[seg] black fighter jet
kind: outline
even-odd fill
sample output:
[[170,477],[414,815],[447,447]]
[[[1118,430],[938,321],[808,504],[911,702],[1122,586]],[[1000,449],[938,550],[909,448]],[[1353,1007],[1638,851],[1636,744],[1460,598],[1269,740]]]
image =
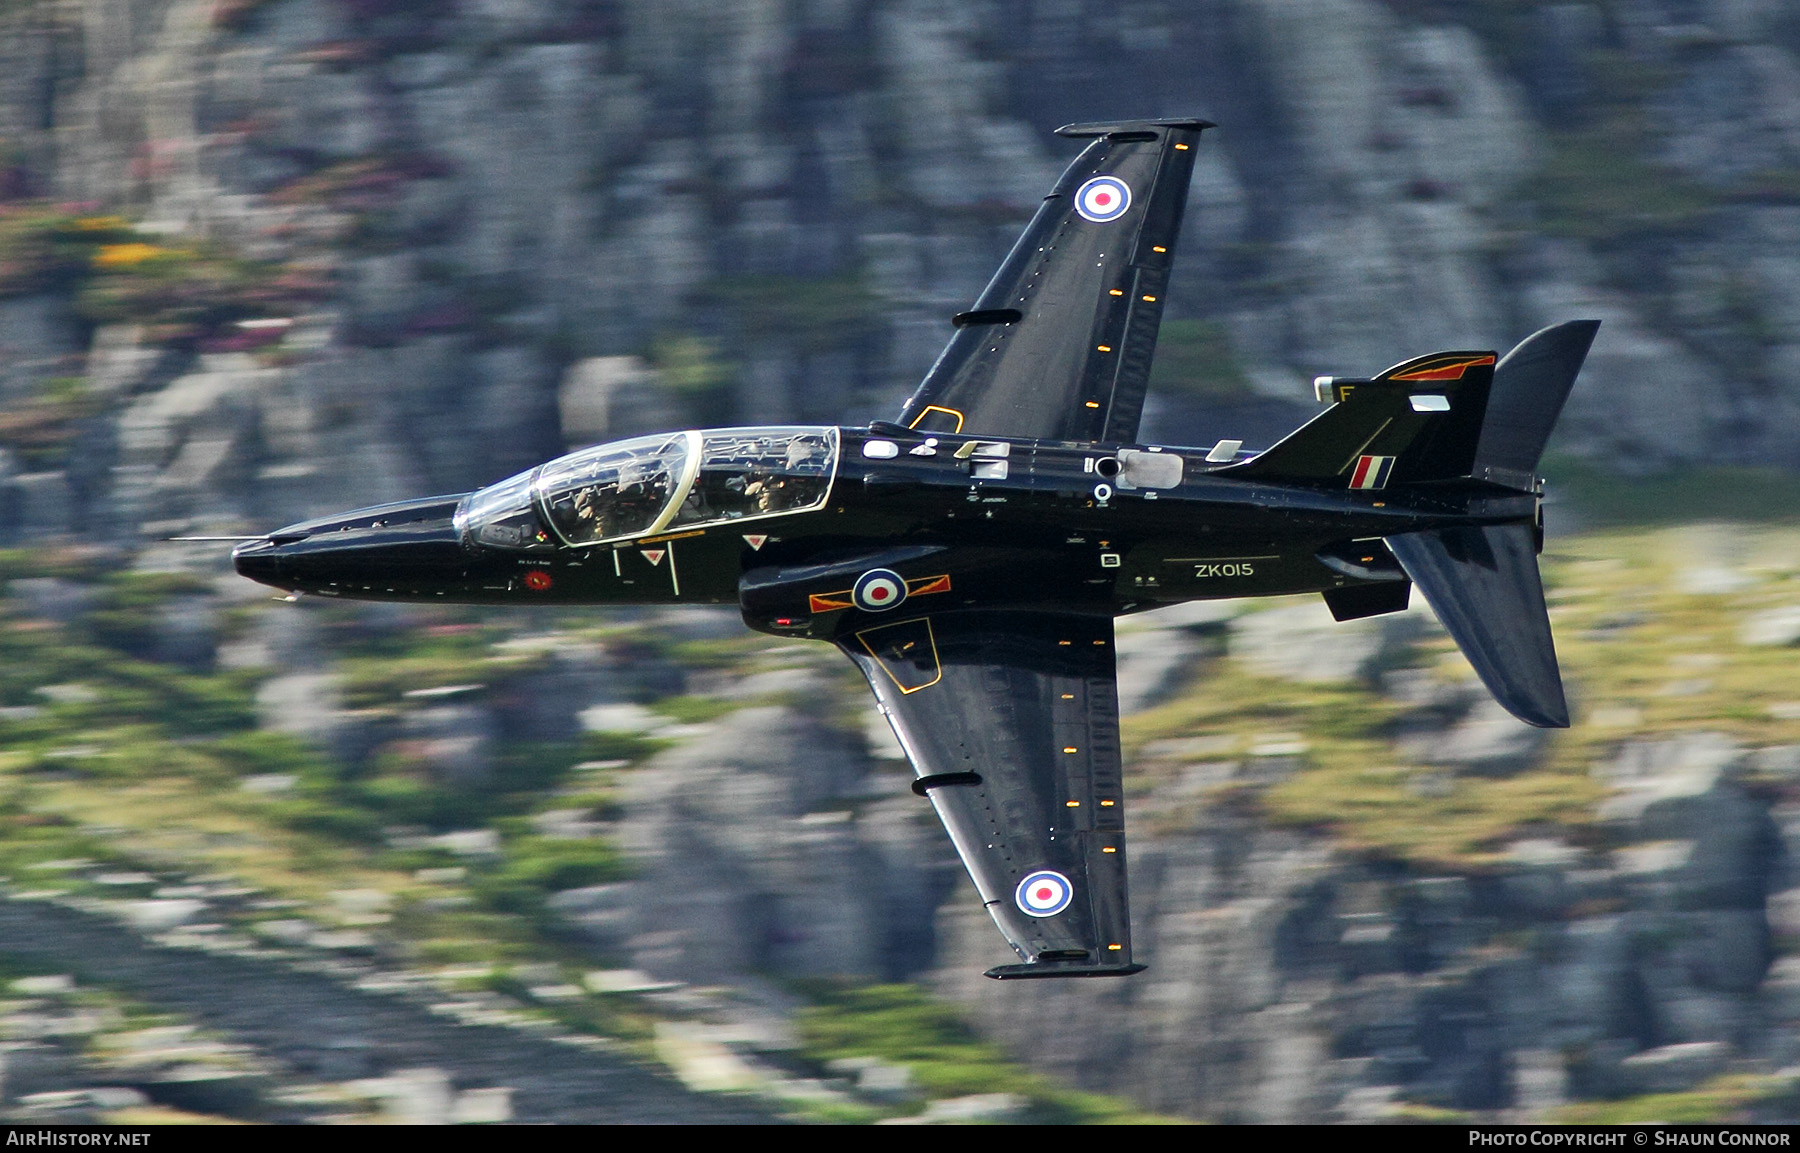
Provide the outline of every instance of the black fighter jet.
[[1536,561],[1542,542],[1540,454],[1599,325],[1577,320],[1537,332],[1509,353],[1461,349],[1413,358],[1368,379],[1319,379],[1320,414],[1266,450],[1248,454],[1235,439],[1196,449],[1134,443],[1202,120],[1170,119],[1071,125],[1059,134],[1092,141],[1056,185],[895,422],[846,427],[754,427],[670,432],[587,448],[472,493],[390,504],[293,525],[235,548],[240,574],[293,593],[354,599],[507,604],[737,604],[750,629],[834,643],[861,669],[915,770],[914,792],[931,801],[1018,963],[990,970],[992,978],[1125,975],[1142,970],[1131,950],[1113,618],[1184,600],[1320,593],[1338,621],[1404,610],[1415,583],[1498,702],[1533,726],[1569,723]]

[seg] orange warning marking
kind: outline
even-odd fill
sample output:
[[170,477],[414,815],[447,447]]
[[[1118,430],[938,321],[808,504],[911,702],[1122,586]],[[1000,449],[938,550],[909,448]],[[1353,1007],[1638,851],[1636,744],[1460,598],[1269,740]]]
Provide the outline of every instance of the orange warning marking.
[[1492,353],[1483,356],[1471,358],[1453,358],[1429,362],[1410,371],[1392,376],[1388,379],[1411,381],[1459,381],[1469,368],[1496,364],[1496,358]]
[[[809,599],[810,610],[815,613],[834,611],[854,607],[851,589],[822,594],[810,594]],[[906,582],[908,597],[948,592],[953,588],[949,573],[936,576],[910,579]]]

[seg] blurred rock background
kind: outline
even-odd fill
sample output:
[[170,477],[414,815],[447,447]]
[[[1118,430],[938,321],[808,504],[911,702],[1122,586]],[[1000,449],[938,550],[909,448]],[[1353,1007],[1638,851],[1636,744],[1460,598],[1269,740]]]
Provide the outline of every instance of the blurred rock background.
[[[130,924],[154,950],[204,947],[418,994],[457,1019],[596,1038],[787,1114],[832,1119],[1116,1119],[1135,1109],[1226,1120],[1792,1116],[1800,1068],[1800,886],[1788,848],[1800,808],[1796,489],[1800,415],[1800,18],[1784,0],[1109,0],[0,0],[0,651],[0,866],[18,893]],[[472,489],[572,447],[668,426],[892,417],[1074,149],[1049,131],[1067,121],[1176,113],[1208,116],[1144,439],[1265,444],[1309,414],[1312,374],[1361,374],[1433,348],[1500,347],[1571,316],[1606,320],[1552,450],[1579,497],[1554,508],[1548,566],[1579,725],[1552,737],[1513,724],[1475,686],[1426,612],[1336,627],[1317,604],[1190,606],[1133,621],[1120,636],[1132,787],[1134,919],[1150,973],[1106,987],[998,986],[980,979],[997,942],[853,673],[830,653],[744,635],[731,611],[568,616],[273,604],[178,532],[244,532],[384,499]],[[353,1028],[318,1052],[178,998],[172,1008],[249,1045],[259,1088],[198,1109],[268,1116],[564,1116],[446,1058],[387,1051]],[[11,1067],[88,1068],[78,1089],[0,1087],[7,1109],[31,1118],[194,1106],[112,1060],[139,1008],[45,1029],[45,1009],[86,995],[36,972],[14,983]]]

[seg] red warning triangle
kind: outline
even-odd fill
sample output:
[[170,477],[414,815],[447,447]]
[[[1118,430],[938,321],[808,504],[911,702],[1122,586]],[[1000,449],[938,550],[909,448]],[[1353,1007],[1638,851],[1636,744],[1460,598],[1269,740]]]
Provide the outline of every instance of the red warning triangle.
[[743,538],[748,545],[754,550],[760,550],[768,538],[768,534],[744,534]]
[[659,565],[665,554],[666,550],[662,549],[645,549],[641,551],[641,555],[653,566]]

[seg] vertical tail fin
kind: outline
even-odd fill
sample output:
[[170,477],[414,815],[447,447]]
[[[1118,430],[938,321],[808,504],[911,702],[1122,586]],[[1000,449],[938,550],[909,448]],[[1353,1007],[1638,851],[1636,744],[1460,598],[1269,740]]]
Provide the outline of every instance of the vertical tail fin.
[[1597,320],[1576,320],[1548,327],[1523,340],[1496,365],[1472,472],[1476,478],[1526,490],[1533,488],[1533,476],[1547,441],[1589,351],[1601,322]]
[[1412,481],[1450,480],[1470,474],[1497,359],[1492,351],[1440,352],[1406,361],[1369,380],[1319,380],[1319,387],[1335,404],[1255,458],[1229,468],[1230,472],[1250,478],[1372,489]]
[[1337,403],[1260,455],[1229,470],[1241,476],[1361,488],[1379,488],[1394,484],[1472,477],[1526,491],[1535,489],[1535,468],[1601,322],[1580,319],[1549,327],[1525,339],[1496,364],[1492,352],[1444,352],[1408,360],[1370,380],[1320,379],[1321,397]]
[[1534,525],[1469,526],[1388,537],[1385,541],[1496,700],[1517,718],[1539,727],[1568,727],[1569,719],[1537,563]]

